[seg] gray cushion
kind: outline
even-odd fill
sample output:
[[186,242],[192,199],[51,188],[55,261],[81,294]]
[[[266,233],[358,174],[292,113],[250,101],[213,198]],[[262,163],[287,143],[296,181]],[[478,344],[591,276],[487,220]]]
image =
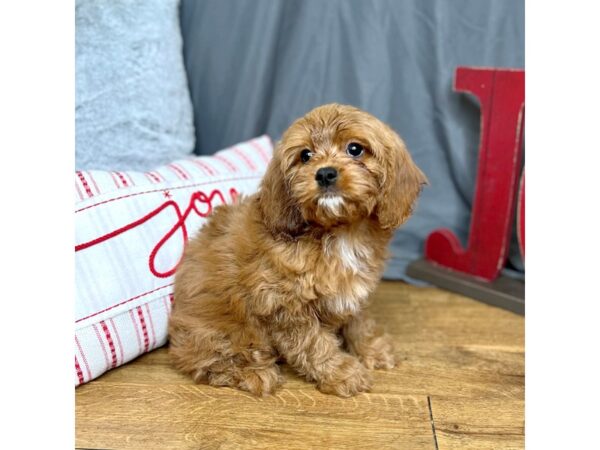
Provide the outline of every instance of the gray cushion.
[[76,169],[146,170],[190,154],[195,147],[192,110],[182,56],[182,41],[179,25],[178,0],[76,0]]

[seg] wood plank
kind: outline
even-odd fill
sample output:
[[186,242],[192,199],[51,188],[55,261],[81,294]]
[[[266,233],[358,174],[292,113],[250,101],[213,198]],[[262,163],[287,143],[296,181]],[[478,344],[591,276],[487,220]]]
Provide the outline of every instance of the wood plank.
[[213,388],[205,386],[169,384],[155,385],[124,383],[114,384],[106,382],[81,387],[77,396],[77,445],[87,447],[126,448],[229,448],[353,448],[358,441],[362,448],[432,448],[432,438],[426,397],[418,396],[367,394],[347,399],[322,394],[315,390],[280,389],[276,395],[265,398],[256,398],[246,393],[228,388]]
[[[287,365],[282,366],[286,382],[275,396],[259,399],[237,390],[193,384],[191,379],[178,373],[170,366],[166,348],[158,349],[81,387],[76,390],[76,443],[78,447],[99,448],[386,448],[434,449],[435,443],[430,418],[428,396],[431,400],[434,422],[440,425],[439,448],[460,448],[461,442],[477,442],[485,446],[494,442],[494,425],[498,427],[497,449],[522,442],[522,407],[524,396],[524,324],[523,317],[435,288],[419,288],[401,283],[383,282],[373,297],[373,313],[395,338],[400,364],[392,371],[373,371],[375,384],[372,392],[348,400],[324,395],[298,376]],[[508,411],[499,422],[489,415],[487,423],[478,417],[487,406]],[[453,429],[454,422],[467,428],[462,434]]]
[[433,396],[431,400],[431,407],[439,449],[449,450],[456,449],[464,450],[475,449],[479,450],[492,449],[524,449],[524,399],[492,399],[486,398],[468,399],[445,398]]

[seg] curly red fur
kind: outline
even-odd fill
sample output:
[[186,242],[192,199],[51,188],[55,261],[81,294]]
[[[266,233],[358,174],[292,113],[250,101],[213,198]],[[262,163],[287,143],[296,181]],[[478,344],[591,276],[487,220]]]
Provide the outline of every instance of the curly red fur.
[[[187,246],[175,279],[175,302],[169,325],[171,359],[176,367],[196,380],[216,386],[232,386],[260,395],[271,393],[283,381],[276,361],[283,359],[308,380],[314,381],[321,391],[347,397],[370,389],[371,379],[367,369],[394,367],[395,361],[391,340],[377,328],[367,311],[369,294],[374,290],[382,274],[387,253],[386,248],[394,230],[406,220],[426,178],[413,162],[402,140],[392,129],[369,114],[351,106],[329,104],[315,109],[292,124],[278,144],[258,192],[232,205],[218,207],[207,223]],[[326,192],[315,180],[316,170],[326,166],[335,168],[339,174],[335,186]],[[364,154],[354,159],[345,152],[349,143],[360,143],[365,149]],[[309,149],[312,156],[305,164],[300,157],[302,149]],[[319,200],[333,196],[334,200]]]

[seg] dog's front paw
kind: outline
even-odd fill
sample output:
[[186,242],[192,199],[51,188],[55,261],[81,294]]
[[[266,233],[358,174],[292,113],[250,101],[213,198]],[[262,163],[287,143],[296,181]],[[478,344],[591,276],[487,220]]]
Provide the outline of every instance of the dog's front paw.
[[280,374],[278,367],[274,366],[269,368],[257,369],[247,369],[243,371],[242,378],[239,383],[238,387],[243,390],[247,391],[257,396],[266,396],[275,392],[276,388],[283,383],[283,379]]
[[346,355],[338,366],[326,377],[319,382],[317,386],[320,391],[324,393],[337,395],[343,397],[348,397],[353,396],[361,392],[366,392],[371,389],[372,383],[371,378],[366,368],[354,356]]
[[283,379],[277,366],[262,368],[247,367],[241,370],[216,372],[210,372],[208,375],[208,381],[211,386],[228,386],[237,388],[251,393],[257,396],[266,396],[273,393],[277,387],[283,383]]
[[390,369],[394,367],[396,362],[392,340],[390,336],[386,334],[376,337],[367,343],[363,344],[357,349],[356,353],[363,365],[369,369]]

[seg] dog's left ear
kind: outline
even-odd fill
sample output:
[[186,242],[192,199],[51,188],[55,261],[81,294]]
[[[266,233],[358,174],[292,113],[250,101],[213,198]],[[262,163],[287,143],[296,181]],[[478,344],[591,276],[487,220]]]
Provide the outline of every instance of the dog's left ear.
[[288,185],[281,167],[280,149],[276,148],[272,159],[261,182],[258,197],[258,201],[266,227],[273,235],[283,234],[292,237],[300,233],[304,225],[304,221],[296,204],[292,199]]
[[386,126],[386,132],[382,138],[382,143],[385,148],[382,162],[386,172],[380,193],[376,213],[383,229],[396,229],[407,220],[412,213],[413,207],[424,185],[428,184],[427,178],[413,161],[402,139],[390,128]]

